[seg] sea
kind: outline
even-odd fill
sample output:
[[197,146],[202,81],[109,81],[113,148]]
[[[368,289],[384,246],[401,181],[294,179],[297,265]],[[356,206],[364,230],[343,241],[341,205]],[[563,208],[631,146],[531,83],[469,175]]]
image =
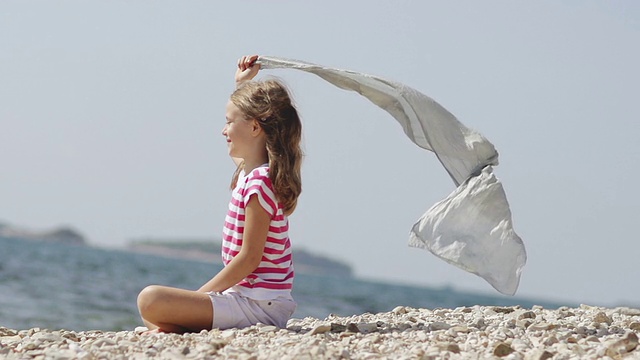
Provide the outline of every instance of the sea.
[[[180,259],[113,249],[32,241],[0,237],[0,326],[19,330],[33,328],[49,329],[121,331],[133,329],[141,324],[136,305],[137,294],[147,285],[158,284],[196,290],[220,270],[220,265],[200,261]],[[398,305],[420,308],[451,308],[479,305],[509,306],[518,305],[527,308],[538,305],[551,309],[570,304],[562,304],[515,297],[496,296],[459,291],[449,287],[436,288],[393,284],[355,278],[296,274],[293,295],[298,304],[294,318],[313,317],[323,319],[331,314],[346,316],[390,311]]]

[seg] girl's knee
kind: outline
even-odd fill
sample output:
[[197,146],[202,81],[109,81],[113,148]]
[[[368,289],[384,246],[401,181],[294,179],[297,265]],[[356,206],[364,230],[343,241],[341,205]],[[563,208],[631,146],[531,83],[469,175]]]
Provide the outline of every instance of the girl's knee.
[[138,309],[143,316],[148,313],[154,311],[157,307],[162,296],[162,287],[155,285],[151,285],[144,288],[139,294],[137,300]]

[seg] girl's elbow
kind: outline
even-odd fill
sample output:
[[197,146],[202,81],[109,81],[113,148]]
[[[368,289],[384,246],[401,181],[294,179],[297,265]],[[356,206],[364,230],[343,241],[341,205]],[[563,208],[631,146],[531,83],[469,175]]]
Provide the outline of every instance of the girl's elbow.
[[258,268],[262,260],[262,254],[258,255],[252,254],[246,253],[248,254],[240,254],[235,258],[238,259],[242,264],[244,269],[245,268],[250,273],[254,271],[254,270]]
[[248,266],[250,267],[252,272],[259,267],[260,264],[262,259],[262,256],[251,256],[248,260]]

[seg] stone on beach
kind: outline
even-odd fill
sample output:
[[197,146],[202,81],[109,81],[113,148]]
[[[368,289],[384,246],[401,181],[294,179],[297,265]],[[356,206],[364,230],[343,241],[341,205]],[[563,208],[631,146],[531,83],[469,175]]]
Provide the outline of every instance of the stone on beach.
[[0,358],[15,359],[100,359],[104,358],[141,359],[155,358],[176,359],[380,359],[388,358],[421,359],[451,358],[456,359],[498,358],[505,359],[527,359],[640,358],[638,339],[640,311],[630,308],[616,308],[612,309],[583,305],[577,308],[562,307],[553,311],[537,306],[532,308],[477,306],[448,309],[422,309],[399,306],[385,313],[344,316],[329,315],[326,319],[307,318],[290,320],[286,329],[260,324],[243,329],[215,330],[184,334],[142,334],[140,330],[115,332],[54,330],[38,329],[16,330],[0,327]]

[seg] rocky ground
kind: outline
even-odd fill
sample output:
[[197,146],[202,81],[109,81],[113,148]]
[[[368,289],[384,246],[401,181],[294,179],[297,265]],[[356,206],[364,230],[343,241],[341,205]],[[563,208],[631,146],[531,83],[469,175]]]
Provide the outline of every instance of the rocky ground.
[[243,329],[205,331],[191,334],[165,334],[143,335],[135,331],[122,332],[47,330],[37,328],[19,331],[0,327],[0,358],[17,359],[142,359],[152,358],[173,359],[323,359],[482,359],[493,358],[516,359],[589,359],[593,358],[628,359],[640,359],[638,336],[640,332],[640,309],[625,308],[602,308],[583,305],[578,308],[562,308],[551,310],[536,306],[532,308],[479,306],[450,309],[419,309],[399,306],[389,313],[365,314],[348,317],[331,316],[323,320],[311,318],[289,320],[287,329],[278,329],[272,326],[258,325]]

